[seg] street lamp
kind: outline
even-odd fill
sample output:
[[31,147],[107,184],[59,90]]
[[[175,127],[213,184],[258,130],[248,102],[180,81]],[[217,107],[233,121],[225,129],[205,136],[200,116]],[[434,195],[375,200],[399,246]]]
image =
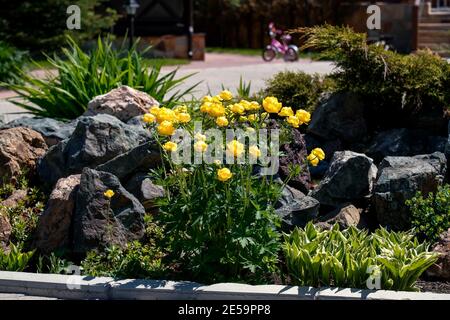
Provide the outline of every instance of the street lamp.
[[129,16],[130,22],[130,32],[129,45],[130,49],[131,49],[133,45],[134,31],[134,23],[135,17],[137,10],[139,7],[139,5],[136,0],[128,0],[126,6],[125,4],[127,15]]

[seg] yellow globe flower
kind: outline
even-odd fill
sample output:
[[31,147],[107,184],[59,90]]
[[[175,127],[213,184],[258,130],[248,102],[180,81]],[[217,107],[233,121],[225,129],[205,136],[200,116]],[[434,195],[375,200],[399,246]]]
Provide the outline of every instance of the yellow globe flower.
[[325,155],[324,151],[320,148],[316,148],[311,151],[312,152],[308,155],[307,159],[313,167],[318,165],[320,161],[325,159]]
[[319,160],[324,160],[325,158],[325,151],[324,153],[323,149],[319,148],[316,148],[312,150],[311,154],[315,155]]
[[213,100],[211,96],[209,95],[207,95],[203,97],[202,100],[203,103],[208,102],[212,102]]
[[217,171],[217,176],[219,181],[224,182],[229,181],[227,180],[231,179],[233,174],[231,172],[228,168],[222,168]]
[[152,114],[151,113],[147,113],[143,115],[143,121],[146,123],[152,123],[156,121],[156,117]]
[[170,109],[163,107],[164,108],[160,108],[160,109],[156,116],[157,120],[158,123],[162,123],[164,121],[176,122],[177,120],[177,118],[175,112],[171,109]]
[[230,106],[230,109],[233,113],[238,114],[243,114],[245,112],[245,108],[242,104],[238,103],[236,104],[234,104]]
[[308,112],[302,109],[301,109],[296,112],[296,117],[300,120],[301,124],[308,124],[311,120],[311,114]]
[[248,121],[248,118],[245,116],[240,116],[239,118],[239,122],[243,123]]
[[269,114],[267,112],[263,112],[262,114],[261,112],[261,119],[263,120],[267,120],[265,119],[269,118]]
[[205,102],[201,105],[200,110],[203,113],[209,113],[209,111],[211,108],[213,104],[210,102]]
[[279,113],[278,115],[281,117],[285,117],[294,116],[294,113],[291,107],[283,107]]
[[220,97],[220,98],[224,100],[224,101],[228,101],[233,99],[233,96],[231,92],[227,90],[222,91],[219,95]]
[[162,121],[157,128],[157,129],[159,133],[160,134],[164,136],[170,136],[174,134],[175,128],[173,125],[173,123],[169,121]]
[[188,111],[188,109],[186,105],[182,105],[175,107],[174,110],[175,113],[187,113]]
[[224,127],[228,126],[229,122],[226,117],[222,116],[223,117],[218,117],[216,120],[216,124],[220,127]]
[[114,191],[110,189],[109,189],[104,192],[104,196],[110,199],[111,198],[115,195]]
[[282,103],[279,102],[277,98],[273,97],[266,97],[263,101],[263,107],[267,113],[279,113],[282,107]]
[[215,95],[217,96],[212,97],[213,102],[216,103],[221,103],[223,100],[221,96],[219,95]]
[[319,163],[320,160],[315,156],[316,155],[311,154],[309,155],[308,155],[307,159],[312,166],[316,167]]
[[172,152],[176,151],[178,146],[177,145],[176,143],[169,141],[170,142],[166,142],[163,147],[166,151],[171,152]]
[[244,145],[236,140],[233,140],[227,144],[227,152],[235,157],[239,157],[244,151]]
[[189,113],[183,113],[185,112],[181,113],[180,113],[176,115],[178,122],[183,123],[187,123],[191,121],[191,117]]
[[254,145],[249,147],[249,153],[251,157],[255,158],[259,158],[261,156],[261,152],[259,148],[257,147],[259,146]]
[[160,110],[160,107],[158,106],[152,106],[149,110],[150,113],[156,116]]
[[243,106],[246,111],[248,111],[252,110],[252,106],[251,102],[250,102],[246,100],[242,100],[238,103]]
[[225,115],[225,107],[220,103],[214,103],[209,109],[208,114],[213,117],[217,118]]
[[194,150],[197,152],[202,153],[206,151],[208,147],[208,144],[203,141],[200,140],[195,143],[194,144]]
[[260,107],[261,107],[259,103],[255,101],[252,101],[250,104],[250,110],[251,110],[255,111],[260,109]]
[[258,120],[258,115],[256,114],[249,114],[251,115],[247,115],[249,116],[247,117],[249,121],[254,122]]
[[206,135],[204,135],[199,132],[197,133],[196,133],[194,137],[196,141],[206,141],[207,139]]
[[286,120],[292,127],[297,128],[300,126],[300,120],[295,116],[289,116]]

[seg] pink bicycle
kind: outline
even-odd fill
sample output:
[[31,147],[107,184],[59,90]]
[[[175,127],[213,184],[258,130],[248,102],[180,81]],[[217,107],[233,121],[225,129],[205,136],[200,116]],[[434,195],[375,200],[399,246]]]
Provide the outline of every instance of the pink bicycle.
[[[296,45],[288,44],[293,38],[288,34],[284,34],[283,31],[276,29],[276,28],[273,22],[269,24],[269,33],[271,40],[271,44],[266,47],[263,52],[263,60],[269,62],[278,56],[283,56],[284,61],[292,62],[298,60],[298,53],[299,49]],[[277,36],[280,36],[281,41],[277,40]]]

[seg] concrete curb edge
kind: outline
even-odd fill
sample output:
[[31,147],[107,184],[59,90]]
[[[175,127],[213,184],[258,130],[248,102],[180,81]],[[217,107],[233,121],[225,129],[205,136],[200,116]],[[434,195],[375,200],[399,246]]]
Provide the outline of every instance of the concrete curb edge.
[[205,286],[192,282],[179,282],[160,280],[138,280],[132,279],[115,281],[113,278],[29,273],[0,271],[0,293],[15,293],[35,296],[82,300],[91,299],[156,300],[450,300],[450,294],[407,292],[380,290],[376,291],[345,288],[320,288],[273,285],[259,285],[255,286],[235,283],[222,283]]

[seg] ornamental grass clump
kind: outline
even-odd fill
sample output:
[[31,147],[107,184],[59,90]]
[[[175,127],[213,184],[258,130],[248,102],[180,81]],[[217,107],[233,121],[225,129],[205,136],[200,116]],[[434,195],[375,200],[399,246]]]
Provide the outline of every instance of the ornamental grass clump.
[[[166,233],[164,246],[168,249],[167,262],[180,273],[181,277],[207,283],[230,281],[253,283],[267,283],[278,269],[280,244],[280,220],[274,208],[287,181],[276,181],[273,174],[263,173],[266,166],[263,159],[270,155],[276,157],[280,156],[276,147],[277,138],[288,137],[293,127],[307,124],[310,120],[310,114],[302,109],[297,112],[282,112],[284,106],[274,97],[267,97],[262,101],[249,101],[234,97],[230,91],[226,90],[215,96],[204,96],[197,108],[180,105],[172,109],[164,107],[152,107],[143,118],[149,129],[155,132],[165,164],[162,168],[152,171],[151,175],[155,183],[164,187],[165,196],[158,201],[159,209],[158,219]],[[276,115],[279,128],[276,135],[270,134],[266,143],[260,138],[253,141],[250,136],[267,129],[270,114]],[[310,156],[311,163],[315,165],[326,156],[318,147],[315,155]],[[293,168],[288,180],[299,173],[299,168]],[[231,131],[236,134],[231,137],[226,135]],[[201,129],[194,120],[200,120]]]
[[284,253],[290,282],[295,285],[320,287],[325,286],[358,288],[363,289],[378,289],[408,291],[416,291],[415,283],[422,273],[438,259],[438,253],[428,252],[428,243],[419,243],[411,232],[390,232],[383,228],[377,230],[371,234],[353,227],[341,231],[337,224],[330,230],[321,231],[310,222],[304,229],[295,229],[291,234],[285,234]]
[[1,84],[17,93],[19,99],[15,98],[10,101],[15,104],[25,109],[36,116],[53,118],[63,120],[75,119],[84,113],[90,100],[99,95],[105,94],[121,85],[125,85],[147,93],[158,101],[162,101],[166,105],[172,106],[181,100],[183,96],[191,92],[195,86],[182,90],[176,89],[189,75],[176,79],[176,70],[165,73],[161,73],[161,66],[150,67],[144,62],[143,53],[138,52],[136,48],[137,42],[129,51],[124,42],[119,48],[115,48],[112,41],[108,38],[103,39],[99,38],[96,47],[87,53],[80,48],[75,41],[67,37],[67,47],[62,49],[62,56],[51,57],[47,56],[47,60],[57,74],[49,72],[43,80],[23,71],[19,73],[21,80],[21,84]]

